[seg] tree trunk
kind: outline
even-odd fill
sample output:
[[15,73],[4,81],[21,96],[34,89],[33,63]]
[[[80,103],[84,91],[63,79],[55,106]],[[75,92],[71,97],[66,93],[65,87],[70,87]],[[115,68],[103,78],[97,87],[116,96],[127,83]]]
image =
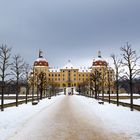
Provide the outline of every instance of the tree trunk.
[[42,100],[43,88],[43,83],[41,81],[40,93],[40,100]]
[[130,75],[130,106],[132,112],[133,110],[133,88],[132,77]]
[[117,100],[117,106],[119,106],[119,83],[117,78],[116,84],[116,88]]
[[18,97],[19,92],[18,94],[19,90],[19,79],[17,75],[16,88],[16,107],[18,107],[18,99],[19,95]]
[[2,81],[2,87],[1,100],[1,111],[4,111],[4,83]]
[[27,83],[26,90],[26,100],[25,98],[26,105],[28,103],[28,99],[29,89],[29,87]]

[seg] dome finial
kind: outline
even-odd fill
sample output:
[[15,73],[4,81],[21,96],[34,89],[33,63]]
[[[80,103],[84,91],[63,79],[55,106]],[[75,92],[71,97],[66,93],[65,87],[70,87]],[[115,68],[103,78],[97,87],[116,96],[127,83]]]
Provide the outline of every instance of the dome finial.
[[98,51],[98,58],[101,58],[101,51]]
[[40,49],[39,52],[39,58],[43,58],[43,53]]

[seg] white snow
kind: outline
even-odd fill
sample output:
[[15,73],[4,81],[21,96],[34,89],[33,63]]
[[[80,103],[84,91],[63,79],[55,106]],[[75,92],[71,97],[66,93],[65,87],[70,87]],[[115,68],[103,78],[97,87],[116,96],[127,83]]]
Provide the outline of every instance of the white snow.
[[36,61],[38,62],[42,61],[46,61],[46,62],[48,61],[44,58],[37,58]]
[[[140,105],[140,99],[133,99],[133,103],[136,105]],[[124,99],[122,100],[123,99],[119,100],[121,102],[130,103],[130,99]]]
[[[14,100],[4,100],[4,104],[12,103],[16,102],[16,99],[12,99]],[[21,101],[23,100],[19,100],[17,101]]]
[[[120,93],[119,96],[130,96],[130,94],[128,93]],[[118,95],[115,93],[111,93],[110,96],[116,96]],[[135,94],[137,93],[133,94],[133,96],[139,96],[140,98],[140,94]],[[104,94],[105,96],[109,96],[108,94]],[[101,93],[100,95],[102,95]]]
[[62,68],[60,69],[78,69],[71,63],[70,59],[67,64]]
[[4,100],[4,104],[11,103],[15,102],[17,100]]
[[21,130],[20,129],[24,124],[24,123],[30,119],[42,110],[42,109],[47,107],[54,103],[59,99],[63,97],[62,94],[61,96],[53,97],[52,96],[51,100],[47,99],[45,99],[39,102],[38,105],[33,106],[31,103],[20,105],[18,106],[20,107],[13,107],[7,108],[3,111],[5,112],[0,112],[0,140],[4,140],[8,138],[11,135],[15,133],[16,133],[17,130]]
[[125,133],[132,137],[133,140],[139,140],[140,138],[140,124],[139,126],[140,118],[140,112],[136,111],[130,111],[130,108],[119,106],[118,108],[117,106],[113,104],[106,103],[103,105],[97,103],[99,102],[94,99],[82,97],[77,99],[80,101],[78,102],[84,102],[85,104],[85,108],[87,108],[92,112],[93,112],[101,119],[108,129],[114,131],[116,133]]

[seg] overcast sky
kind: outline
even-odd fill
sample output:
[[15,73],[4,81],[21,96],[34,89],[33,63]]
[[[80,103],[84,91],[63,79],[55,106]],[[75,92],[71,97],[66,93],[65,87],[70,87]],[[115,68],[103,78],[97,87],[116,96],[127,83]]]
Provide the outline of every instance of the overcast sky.
[[101,50],[103,57],[107,58],[113,53],[119,53],[119,49],[127,42],[131,43],[133,48],[140,52],[140,0],[0,0],[0,44],[7,44],[8,46],[13,48],[13,53],[19,53],[27,62],[31,64],[38,56],[38,50],[41,49],[44,51],[45,56],[49,62],[50,66],[62,67],[66,63],[68,59],[71,59],[74,64],[78,66],[90,65],[92,61],[97,55],[98,50]]

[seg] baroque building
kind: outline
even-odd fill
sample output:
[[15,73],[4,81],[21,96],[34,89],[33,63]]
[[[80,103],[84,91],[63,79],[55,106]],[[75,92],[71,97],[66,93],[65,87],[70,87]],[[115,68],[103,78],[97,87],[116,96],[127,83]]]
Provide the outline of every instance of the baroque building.
[[[33,70],[32,74],[35,77],[39,76],[40,73],[42,73],[44,78],[45,83],[44,85],[45,87],[50,85],[53,84],[60,88],[68,87],[79,88],[77,87],[83,84],[81,83],[86,83],[87,86],[90,86],[94,84],[95,80],[90,80],[93,79],[94,79],[97,70],[99,74],[100,72],[100,83],[98,80],[98,85],[100,88],[100,90],[105,90],[103,91],[107,93],[108,89],[109,90],[112,92],[113,92],[113,88],[111,88],[114,84],[114,71],[102,57],[100,51],[98,52],[98,56],[97,58],[93,60],[92,67],[91,65],[88,69],[84,68],[80,68],[80,69],[74,66],[73,65],[70,60],[68,62],[64,67],[57,69],[50,68],[49,65],[48,61],[43,57],[43,55],[42,51],[39,51],[39,56],[35,61],[33,65]],[[37,81],[35,85],[36,87],[39,82],[39,81],[36,80]],[[35,79],[37,79],[36,77]],[[91,82],[92,81],[94,82]]]

